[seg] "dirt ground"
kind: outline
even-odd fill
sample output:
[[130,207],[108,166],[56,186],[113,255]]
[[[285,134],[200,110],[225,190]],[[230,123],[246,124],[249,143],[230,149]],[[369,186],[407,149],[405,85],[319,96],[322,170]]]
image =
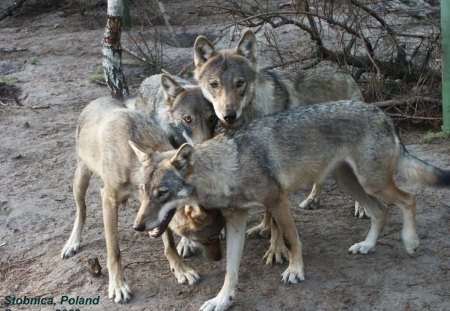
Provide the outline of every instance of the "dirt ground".
[[[134,291],[134,298],[127,305],[117,305],[107,298],[108,282],[98,179],[93,181],[88,193],[88,218],[83,233],[81,250],[74,257],[64,260],[60,259],[60,252],[71,231],[75,212],[71,189],[72,178],[75,167],[74,136],[77,117],[86,104],[97,97],[110,95],[107,88],[90,82],[90,77],[101,70],[101,40],[103,33],[104,16],[86,16],[62,10],[9,18],[0,22],[0,71],[2,99],[0,112],[0,310],[54,310],[61,309],[102,310],[198,310],[204,301],[215,296],[221,288],[225,271],[225,261],[209,262],[198,256],[186,260],[203,277],[199,285],[178,285],[163,254],[161,239],[151,240],[147,235],[131,230],[138,204],[130,202],[120,210],[120,234],[122,255],[126,278]],[[417,194],[417,225],[421,243],[419,252],[413,258],[405,252],[400,238],[401,212],[393,208],[387,225],[380,239],[375,252],[369,255],[349,255],[347,250],[352,244],[364,239],[370,220],[354,218],[351,200],[340,193],[330,181],[327,185],[319,210],[302,210],[295,206],[307,193],[302,191],[292,197],[292,209],[303,245],[306,270],[306,281],[298,285],[283,286],[279,277],[287,265],[266,266],[262,258],[268,246],[268,240],[252,239],[246,241],[240,272],[239,284],[233,310],[450,310],[450,198],[448,190],[403,185]],[[194,37],[201,33],[217,34],[224,24],[215,24],[221,20],[193,5],[188,9],[181,7],[182,1],[175,1],[169,12],[182,12],[191,18],[181,28]],[[418,144],[421,133],[408,134],[407,147],[412,153],[441,167],[450,168],[450,140],[445,140],[432,144]],[[54,297],[56,306],[6,306],[6,296],[25,297]],[[148,72],[125,58],[125,73],[133,93]],[[191,47],[171,49],[171,70],[178,71],[191,62]],[[74,297],[100,297],[99,304],[90,306],[59,304],[63,295]],[[94,279],[87,270],[87,259],[96,256],[103,267],[103,276]],[[4,98],[6,88],[17,90],[18,103]],[[263,211],[255,209],[250,218],[252,226],[261,219]]]

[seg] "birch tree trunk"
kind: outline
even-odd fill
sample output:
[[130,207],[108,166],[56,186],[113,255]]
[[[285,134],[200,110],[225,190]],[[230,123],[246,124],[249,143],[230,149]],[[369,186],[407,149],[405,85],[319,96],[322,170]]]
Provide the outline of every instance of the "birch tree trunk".
[[107,23],[102,43],[103,65],[106,83],[110,89],[112,97],[119,99],[130,94],[122,70],[122,51],[120,39],[121,39],[123,7],[123,0],[108,0],[107,15]]

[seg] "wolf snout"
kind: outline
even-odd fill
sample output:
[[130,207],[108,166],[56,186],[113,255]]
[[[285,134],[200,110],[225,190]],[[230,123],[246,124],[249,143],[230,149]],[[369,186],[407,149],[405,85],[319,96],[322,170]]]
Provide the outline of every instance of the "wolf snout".
[[227,110],[223,116],[223,118],[227,123],[231,124],[235,122],[237,118],[237,114],[235,110]]
[[145,224],[139,223],[141,224],[134,224],[133,229],[140,232],[144,231],[146,227]]

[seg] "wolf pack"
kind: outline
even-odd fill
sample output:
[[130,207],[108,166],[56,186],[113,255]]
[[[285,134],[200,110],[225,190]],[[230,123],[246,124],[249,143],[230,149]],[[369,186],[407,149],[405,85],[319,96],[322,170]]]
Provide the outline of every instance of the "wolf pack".
[[[239,268],[246,235],[270,237],[270,245],[264,257],[267,264],[288,262],[288,267],[282,274],[282,283],[293,284],[305,281],[302,246],[289,205],[288,194],[312,186],[311,194],[299,205],[304,208],[315,208],[320,202],[321,183],[331,175],[341,189],[355,200],[355,214],[370,216],[370,228],[365,239],[350,246],[348,252],[366,254],[374,251],[377,240],[387,221],[388,211],[387,203],[400,208],[403,216],[402,240],[407,253],[414,254],[419,246],[414,195],[397,187],[396,173],[408,181],[433,186],[450,187],[450,171],[438,168],[411,155],[402,143],[389,116],[373,105],[364,103],[361,91],[350,75],[342,71],[329,68],[289,71],[259,69],[256,56],[256,36],[251,30],[245,30],[235,48],[218,50],[205,36],[199,36],[194,43],[195,82],[165,73],[152,76],[143,81],[136,97],[122,100],[105,97],[90,102],[80,114],[76,131],[76,167],[73,184],[76,213],[72,231],[60,254],[63,259],[76,254],[80,247],[82,229],[86,218],[86,192],[93,174],[101,178],[103,185],[100,191],[106,242],[109,285],[109,297],[117,303],[129,302],[133,292],[125,281],[118,237],[118,208],[131,197],[136,196],[141,203],[132,228],[147,233],[153,238],[162,237],[165,255],[177,282],[192,285],[200,281],[199,273],[182,260],[202,249],[207,258],[218,260],[222,259],[221,242],[225,234],[226,248],[226,272],[223,285],[217,296],[207,301],[199,309],[203,311],[219,311],[228,309],[235,299]],[[262,209],[266,212],[260,224],[246,231],[249,209]],[[175,246],[174,233],[182,238]]]

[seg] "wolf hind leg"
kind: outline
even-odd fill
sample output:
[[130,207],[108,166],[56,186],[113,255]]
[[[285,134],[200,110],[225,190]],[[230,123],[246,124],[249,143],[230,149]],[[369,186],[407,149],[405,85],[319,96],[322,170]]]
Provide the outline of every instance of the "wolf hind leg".
[[365,240],[351,246],[348,251],[354,254],[360,253],[365,254],[374,251],[377,240],[381,232],[385,225],[388,212],[388,210],[386,206],[376,198],[368,194],[361,185],[352,169],[349,165],[344,163],[338,166],[333,173],[334,176],[338,185],[343,191],[352,196],[352,198],[356,200],[366,208],[371,220],[371,226]]
[[74,176],[73,183],[73,193],[76,205],[76,212],[75,219],[72,231],[70,236],[63,248],[61,252],[61,258],[65,259],[70,257],[74,255],[79,249],[80,244],[81,240],[81,233],[85,222],[86,216],[86,207],[85,198],[86,194],[92,174],[92,172],[80,161],[77,166]]
[[387,202],[393,204],[398,207],[402,210],[403,218],[402,239],[406,250],[408,254],[413,255],[416,251],[420,244],[418,236],[416,230],[416,214],[415,199],[414,195],[408,192],[402,190],[397,187],[393,179],[392,179],[387,183],[385,183],[385,188],[376,195]]

